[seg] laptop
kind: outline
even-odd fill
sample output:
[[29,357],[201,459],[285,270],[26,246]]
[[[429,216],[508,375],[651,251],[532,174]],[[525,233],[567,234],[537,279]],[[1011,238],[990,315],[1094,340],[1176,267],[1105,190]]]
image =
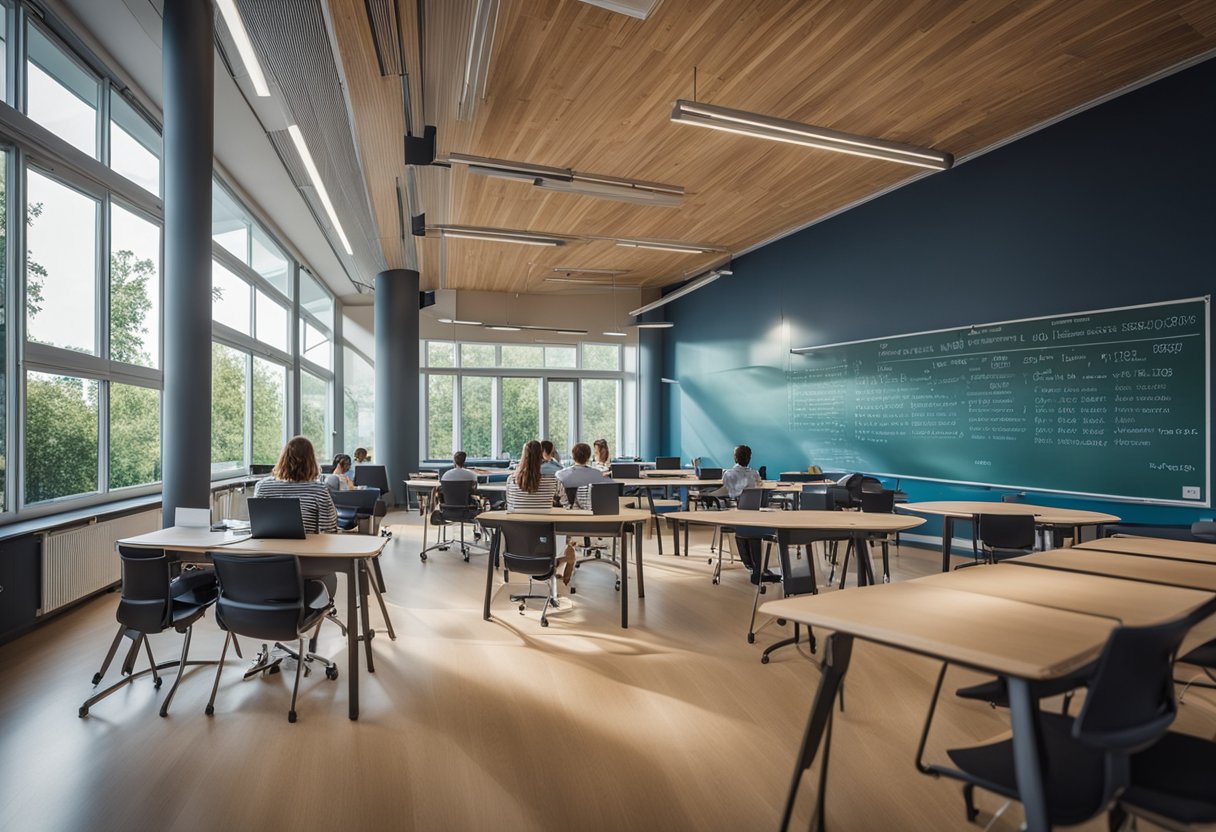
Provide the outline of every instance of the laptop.
[[621,488],[619,483],[600,483],[590,485],[590,498],[592,515],[601,515],[618,514],[620,510],[620,499]]
[[249,498],[248,503],[251,535],[255,539],[302,539],[306,537],[299,498]]
[[656,470],[680,470],[681,458],[677,456],[673,457],[656,457],[655,464]]

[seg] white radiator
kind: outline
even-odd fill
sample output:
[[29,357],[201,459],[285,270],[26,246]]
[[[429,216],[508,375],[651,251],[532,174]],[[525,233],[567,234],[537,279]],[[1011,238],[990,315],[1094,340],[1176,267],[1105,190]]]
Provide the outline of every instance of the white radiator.
[[93,524],[44,534],[42,542],[42,593],[40,614],[46,614],[121,580],[121,563],[114,544],[117,540],[156,530],[161,527],[161,510],[156,509]]
[[212,492],[212,521],[217,522],[228,519],[248,520],[248,497],[252,495],[252,489],[244,486],[237,486]]

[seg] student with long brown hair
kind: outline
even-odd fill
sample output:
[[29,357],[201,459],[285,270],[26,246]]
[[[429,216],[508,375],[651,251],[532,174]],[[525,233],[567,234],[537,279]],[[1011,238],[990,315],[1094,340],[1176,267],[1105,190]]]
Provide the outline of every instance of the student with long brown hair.
[[594,452],[590,466],[606,474],[610,469],[610,462],[611,458],[609,448],[606,439],[602,438],[594,440]]
[[[564,495],[555,476],[543,473],[542,468],[544,453],[541,442],[531,439],[524,445],[518,465],[507,481],[506,499],[508,511],[546,511],[554,507],[556,501]],[[574,548],[569,544],[561,559],[565,561],[562,582],[568,584],[574,568]]]

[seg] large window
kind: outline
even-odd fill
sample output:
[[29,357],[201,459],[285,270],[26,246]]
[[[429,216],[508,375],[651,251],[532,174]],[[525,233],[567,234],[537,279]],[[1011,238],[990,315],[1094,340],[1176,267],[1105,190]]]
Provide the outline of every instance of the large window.
[[117,172],[149,192],[159,196],[161,192],[160,164],[162,144],[159,132],[125,99],[118,95],[110,95],[110,167]]
[[[7,276],[8,165],[9,155],[6,150],[0,150],[0,513],[7,504],[7,476],[8,468],[7,421],[9,401],[7,390],[8,349],[7,344]],[[0,5],[0,23],[6,22],[7,8]],[[0,60],[6,52],[0,48]]]
[[460,420],[461,426],[461,449],[471,456],[479,458],[490,458],[493,453],[493,435],[495,407],[494,390],[495,379],[483,376],[463,376],[461,380]]
[[97,78],[49,38],[38,26],[31,24],[26,27],[27,39],[26,86],[27,115],[78,149],[93,157],[98,157],[98,117],[101,87]]
[[426,399],[427,417],[425,421],[425,438],[426,456],[431,459],[447,459],[455,451],[454,418],[455,375],[446,374],[428,374],[427,379],[427,394]]
[[301,405],[301,434],[312,441],[319,461],[325,461],[330,459],[332,431],[332,407],[329,398],[330,382],[304,370],[300,375]]
[[160,447],[160,390],[151,388],[111,382],[109,405],[109,487],[115,489],[158,482],[162,479]]
[[26,376],[25,475],[25,501],[30,504],[98,491],[99,474],[99,384],[94,380],[29,371]]
[[160,226],[112,202],[110,222],[110,360],[152,368],[160,366]]
[[218,343],[212,343],[212,398],[211,459],[213,472],[228,471],[241,468],[246,464],[245,448],[248,399],[246,394],[248,367],[246,354]]
[[287,367],[259,357],[253,358],[252,425],[252,438],[253,444],[251,460],[252,464],[273,464],[277,461],[286,438],[288,410],[287,385],[288,373]]
[[375,434],[375,374],[373,364],[353,348],[347,345],[343,351],[343,406],[345,448],[349,450],[359,447],[367,448],[374,458]]

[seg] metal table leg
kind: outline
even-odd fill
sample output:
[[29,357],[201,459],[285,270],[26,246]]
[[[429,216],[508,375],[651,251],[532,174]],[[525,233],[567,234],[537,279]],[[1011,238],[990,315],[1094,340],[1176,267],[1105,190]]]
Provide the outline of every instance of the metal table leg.
[[1042,775],[1042,740],[1040,728],[1038,700],[1032,694],[1030,682],[1024,679],[1006,677],[1010,702],[1015,772],[1019,796],[1024,808],[1027,829],[1031,832],[1046,832],[1050,827],[1047,810],[1045,792]]

